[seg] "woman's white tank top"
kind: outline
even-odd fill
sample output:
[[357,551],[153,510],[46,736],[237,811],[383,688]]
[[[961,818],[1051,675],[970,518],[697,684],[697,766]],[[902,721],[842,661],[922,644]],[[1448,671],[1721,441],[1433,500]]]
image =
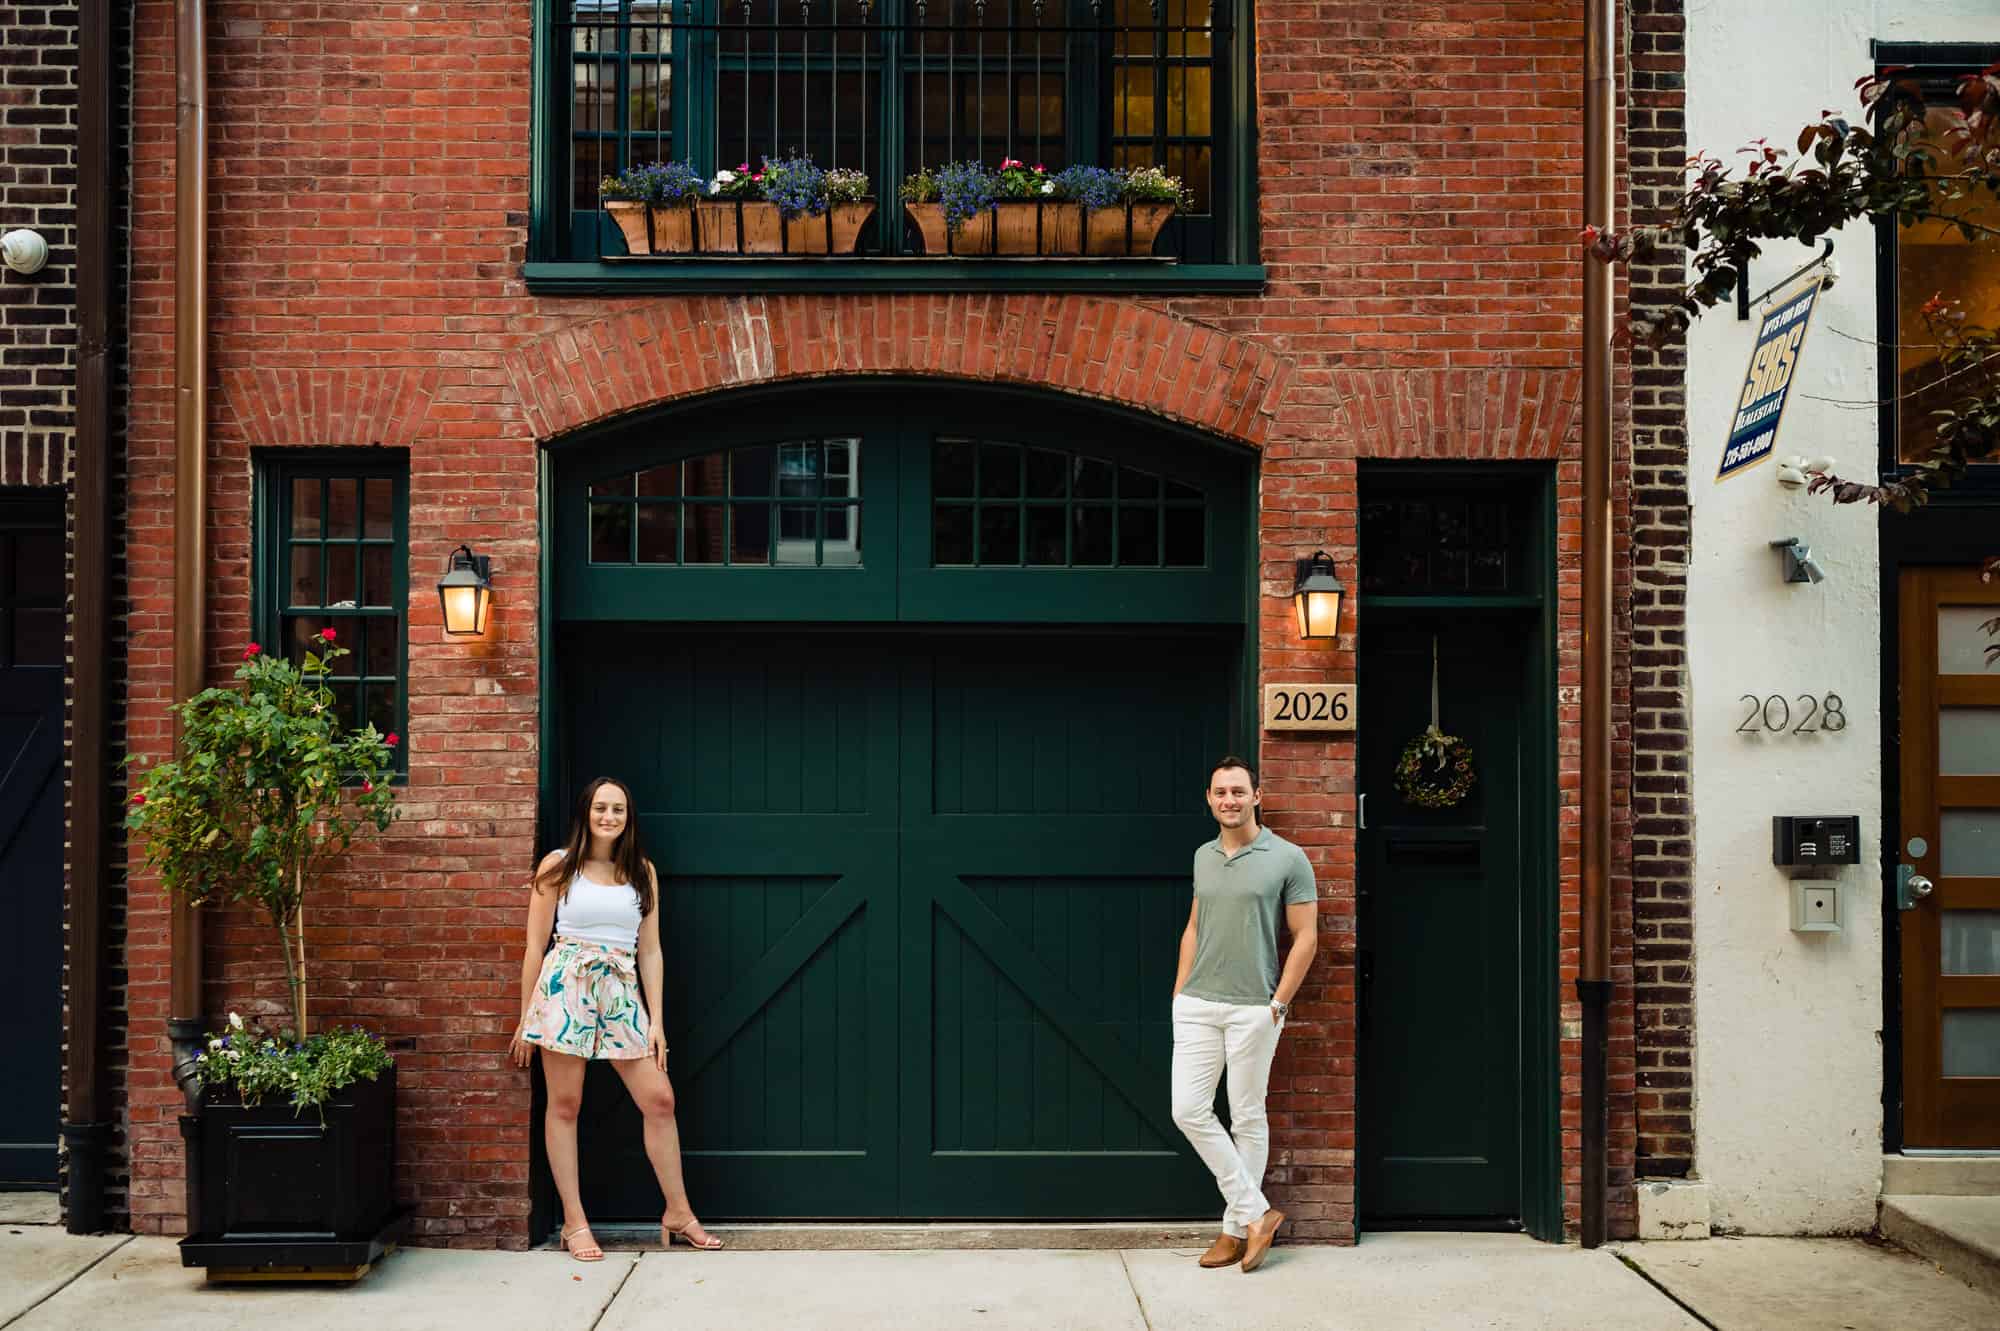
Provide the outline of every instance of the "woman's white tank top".
[[561,937],[628,951],[635,951],[641,916],[637,891],[628,883],[605,885],[590,880],[579,873],[570,880],[567,892],[559,902],[554,932]]

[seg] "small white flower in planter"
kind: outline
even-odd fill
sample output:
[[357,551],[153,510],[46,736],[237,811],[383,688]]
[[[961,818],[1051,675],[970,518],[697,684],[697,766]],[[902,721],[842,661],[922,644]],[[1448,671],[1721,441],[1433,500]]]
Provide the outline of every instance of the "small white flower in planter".
[[717,172],[709,187],[709,194],[718,194],[723,187],[734,182],[737,178],[734,172],[727,170],[722,170]]
[[228,1015],[229,1024],[232,1029],[239,1031],[244,1030],[244,1022],[239,1013],[232,1011]]

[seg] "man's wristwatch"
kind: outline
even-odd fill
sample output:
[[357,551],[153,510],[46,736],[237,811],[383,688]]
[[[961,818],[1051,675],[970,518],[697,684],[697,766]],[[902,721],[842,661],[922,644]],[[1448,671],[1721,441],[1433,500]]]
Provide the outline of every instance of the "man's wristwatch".
[[1273,997],[1268,1005],[1278,1018],[1282,1020],[1288,1016],[1289,1005]]

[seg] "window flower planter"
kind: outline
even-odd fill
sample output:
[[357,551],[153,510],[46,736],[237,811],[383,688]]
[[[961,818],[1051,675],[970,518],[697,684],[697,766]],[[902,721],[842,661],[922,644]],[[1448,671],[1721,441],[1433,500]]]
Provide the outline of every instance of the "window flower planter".
[[965,221],[955,232],[947,233],[944,206],[937,202],[905,204],[905,211],[922,236],[925,255],[938,257],[1029,256],[1060,256],[1147,257],[1176,206],[1168,203],[1138,203],[1088,210],[1076,202],[998,201]]
[[701,200],[697,205],[697,248],[701,254],[792,255],[846,255],[855,253],[861,231],[876,209],[873,199],[832,205],[826,213],[785,219],[776,203],[754,200]]
[[685,204],[649,204],[634,200],[611,200],[606,202],[605,209],[621,232],[631,256],[692,253],[695,246],[693,210]]

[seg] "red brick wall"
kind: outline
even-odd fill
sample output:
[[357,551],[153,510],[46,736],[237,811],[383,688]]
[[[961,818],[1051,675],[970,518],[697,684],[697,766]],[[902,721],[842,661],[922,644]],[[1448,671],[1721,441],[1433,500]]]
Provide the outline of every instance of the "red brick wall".
[[[416,1038],[402,1060],[404,1182],[424,1241],[468,1246],[524,1243],[528,1188],[528,1083],[502,1063],[514,1010],[523,878],[535,850],[537,455],[542,440],[618,411],[774,377],[905,370],[1042,383],[1204,425],[1262,448],[1262,668],[1270,678],[1353,670],[1359,623],[1332,653],[1302,651],[1287,624],[1292,558],[1322,545],[1353,567],[1357,459],[1390,456],[1557,458],[1561,492],[1563,1039],[1566,1160],[1576,1170],[1576,693],[1578,508],[1575,430],[1580,9],[1572,2],[1382,7],[1345,0],[1259,8],[1261,201],[1269,288],[1261,296],[1140,301],[1063,295],[537,299],[522,287],[529,152],[530,7],[510,0],[442,6],[413,22],[405,5],[236,3],[212,8],[215,190],[213,195],[213,670],[222,674],[246,631],[250,448],[391,442],[412,452],[411,774],[406,818],[309,917],[321,1013]],[[1261,754],[1274,825],[1309,848],[1321,873],[1326,941],[1273,1081],[1274,1184],[1304,1237],[1351,1238],[1354,1132],[1352,743],[1272,738]],[[135,507],[133,736],[156,751],[165,744],[170,642],[166,486],[170,462],[172,114],[170,4],[140,5],[132,425]],[[171,1233],[181,1224],[180,1150],[164,1045],[166,917],[157,895],[134,890],[134,1224]],[[506,597],[484,642],[443,644],[425,587],[450,545],[468,538],[494,554]],[[210,932],[211,1007],[254,1007],[277,970],[247,922],[221,919]],[[1627,947],[1614,1068],[1617,1161],[1630,1182],[1632,1042]],[[1629,1187],[1613,1215],[1630,1227]]]

